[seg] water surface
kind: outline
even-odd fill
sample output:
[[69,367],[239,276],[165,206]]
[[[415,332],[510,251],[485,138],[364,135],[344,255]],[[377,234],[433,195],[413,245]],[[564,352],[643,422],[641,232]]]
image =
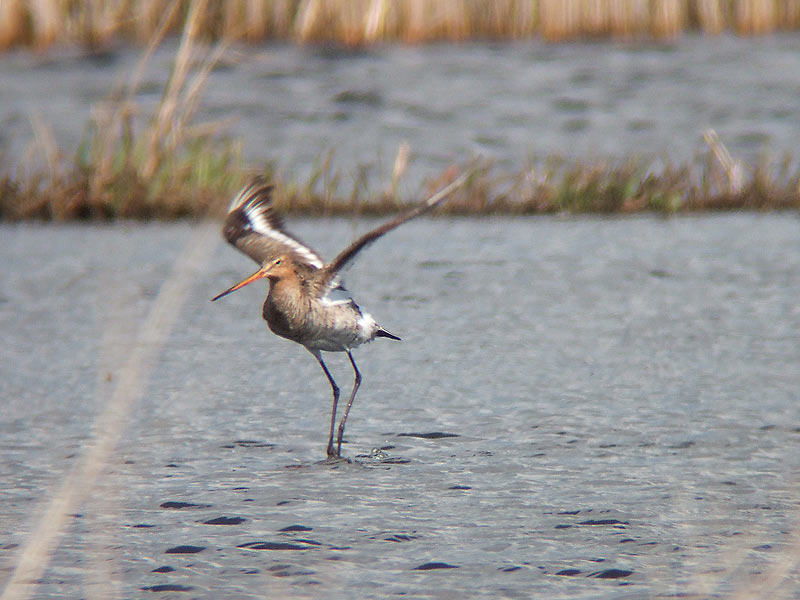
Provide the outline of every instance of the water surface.
[[[276,45],[234,48],[209,78],[198,112],[199,120],[233,120],[227,129],[242,140],[247,158],[258,165],[272,159],[304,180],[329,149],[335,149],[334,165],[341,170],[344,194],[360,176],[360,166],[380,187],[388,184],[399,144],[408,142],[414,158],[402,192],[415,193],[420,180],[476,153],[498,161],[506,171],[520,170],[529,158],[557,155],[585,160],[594,157],[625,158],[635,154],[686,163],[706,149],[701,135],[707,127],[715,128],[734,156],[753,164],[763,152],[795,154],[800,133],[800,39],[795,33],[755,38],[686,35],[673,44],[549,43],[540,42],[379,47],[352,53],[325,47]],[[0,56],[0,141],[9,146],[7,161],[21,155],[31,135],[30,114],[36,114],[49,124],[67,156],[77,147],[89,117],[113,86],[125,80],[134,69],[140,50],[122,48],[91,59],[72,53],[38,55],[25,52]],[[173,41],[157,51],[146,69],[136,100],[142,120],[157,105],[178,45]]]
[[[380,340],[354,353],[365,379],[350,418],[343,452],[353,463],[324,464],[330,390],[315,360],[302,349],[269,333],[260,317],[264,289],[255,284],[212,305],[208,299],[252,270],[250,261],[222,243],[199,272],[181,315],[139,397],[102,475],[74,516],[34,592],[35,598],[141,597],[146,589],[167,597],[219,598],[302,597],[363,598],[411,597],[570,598],[726,597],[790,554],[796,541],[800,466],[800,227],[796,215],[735,214],[668,219],[439,219],[411,222],[370,248],[348,274],[348,283],[361,305],[404,341]],[[6,581],[42,507],[81,457],[135,347],[138,331],[195,225],[119,225],[89,227],[0,226],[1,417],[0,581]],[[294,230],[329,256],[372,222],[307,220],[295,223]],[[346,392],[352,377],[345,357],[329,354],[332,371]],[[797,597],[800,581],[794,571],[772,597]]]

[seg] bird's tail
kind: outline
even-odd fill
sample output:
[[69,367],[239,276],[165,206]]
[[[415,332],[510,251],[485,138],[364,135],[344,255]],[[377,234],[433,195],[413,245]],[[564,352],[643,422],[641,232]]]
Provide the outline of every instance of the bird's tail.
[[389,332],[382,328],[379,328],[376,333],[376,337],[383,337],[388,338],[394,340],[401,341],[401,338]]

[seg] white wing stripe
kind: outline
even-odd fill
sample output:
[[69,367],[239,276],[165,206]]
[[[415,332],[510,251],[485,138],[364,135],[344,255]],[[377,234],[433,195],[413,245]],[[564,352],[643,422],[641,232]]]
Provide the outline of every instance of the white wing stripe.
[[309,264],[317,268],[321,268],[325,265],[320,258],[307,247],[299,243],[294,239],[281,232],[270,227],[261,214],[254,219],[250,218],[253,230],[280,243],[288,246],[298,254],[307,260]]
[[231,203],[231,211],[241,208],[247,218],[250,230],[268,237],[278,243],[286,245],[307,261],[310,265],[321,269],[324,265],[323,260],[310,249],[290,236],[271,226],[266,216],[271,206],[259,202],[259,195],[251,195],[254,186],[250,186],[241,191]]
[[232,212],[241,206],[247,199],[247,197],[251,192],[254,186],[252,184],[239,191],[237,195],[234,197],[229,206],[228,211]]

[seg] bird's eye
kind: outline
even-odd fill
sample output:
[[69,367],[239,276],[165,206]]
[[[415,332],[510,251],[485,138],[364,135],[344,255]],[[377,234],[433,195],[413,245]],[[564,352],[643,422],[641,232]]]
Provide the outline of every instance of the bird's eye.
[[273,264],[276,266],[280,265],[282,263],[282,259],[276,259]]

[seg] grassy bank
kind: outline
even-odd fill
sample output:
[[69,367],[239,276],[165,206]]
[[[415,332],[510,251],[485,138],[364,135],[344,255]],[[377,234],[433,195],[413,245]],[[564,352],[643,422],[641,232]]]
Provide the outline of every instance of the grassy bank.
[[[451,180],[464,169],[456,166],[434,175],[413,199],[393,194],[391,184],[380,190],[356,183],[345,188],[338,183],[345,179],[330,160],[304,181],[270,163],[261,169],[246,169],[234,143],[215,153],[201,143],[165,160],[154,175],[148,178],[129,164],[103,175],[103,163],[80,163],[54,173],[46,170],[22,180],[7,175],[0,178],[0,219],[11,221],[34,219],[52,221],[126,218],[137,219],[222,216],[232,194],[252,174],[259,171],[274,182],[276,205],[285,213],[307,215],[392,214],[407,202],[415,202]],[[531,162],[520,172],[505,172],[487,159],[474,161],[468,183],[451,198],[441,212],[462,215],[522,215],[564,213],[622,214],[639,212],[674,213],[731,210],[800,210],[800,170],[762,166],[725,168],[712,150],[694,164],[668,165],[634,158],[624,161],[576,161],[554,156]]]
[[[300,42],[334,42],[352,46],[388,41],[413,43],[478,39],[516,39],[536,37],[554,41],[583,37],[642,38],[671,38],[692,30],[715,34],[728,30],[744,36],[800,28],[800,4],[795,0],[492,0],[243,0],[211,0],[198,19],[199,32],[208,39],[238,41],[290,40]],[[55,43],[76,43],[99,48],[121,40],[135,40],[146,43],[160,27],[162,15],[177,9],[167,25],[169,31],[180,31],[184,18],[197,0],[86,0],[78,3],[61,0],[3,0],[0,4],[0,49],[24,45],[43,48]]]

